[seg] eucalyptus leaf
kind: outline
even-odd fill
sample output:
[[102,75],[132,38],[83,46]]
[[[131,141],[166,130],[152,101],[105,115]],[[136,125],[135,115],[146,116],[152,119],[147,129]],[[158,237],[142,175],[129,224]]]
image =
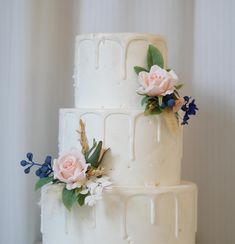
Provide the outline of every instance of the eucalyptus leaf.
[[142,67],[136,66],[135,65],[134,69],[137,75],[139,75],[139,73],[143,71],[148,72],[150,72],[148,70]]
[[63,189],[62,196],[62,200],[66,208],[70,211],[73,205],[73,204],[77,202],[77,196],[74,190],[67,190],[66,187]]
[[54,177],[52,176],[49,177],[41,178],[36,182],[35,186],[35,190],[37,190],[44,186],[45,185],[53,181],[54,179]]
[[149,45],[147,56],[147,60],[148,68],[150,69],[153,65],[157,65],[162,68],[164,68],[164,60],[162,55],[160,51],[154,46],[153,45]]

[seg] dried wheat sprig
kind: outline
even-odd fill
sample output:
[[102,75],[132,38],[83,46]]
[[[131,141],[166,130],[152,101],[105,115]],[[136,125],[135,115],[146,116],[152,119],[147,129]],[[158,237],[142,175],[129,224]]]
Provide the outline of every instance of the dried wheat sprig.
[[77,131],[80,135],[80,142],[82,149],[83,154],[87,153],[89,150],[89,146],[87,136],[86,137],[85,123],[80,119],[79,123],[80,125],[80,130],[77,130]]

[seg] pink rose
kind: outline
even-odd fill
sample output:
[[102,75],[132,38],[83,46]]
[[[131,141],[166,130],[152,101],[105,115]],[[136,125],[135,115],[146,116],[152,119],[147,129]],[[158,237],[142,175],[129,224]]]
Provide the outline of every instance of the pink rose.
[[185,102],[183,98],[180,98],[175,101],[175,105],[173,107],[173,112],[178,112],[184,104]]
[[74,189],[83,185],[83,184],[86,180],[86,172],[89,165],[88,163],[87,165],[84,155],[77,149],[73,149],[61,155],[58,159],[54,161],[53,168],[54,174],[54,178],[66,183],[66,188],[69,190]]
[[140,72],[138,78],[139,76],[139,82],[141,86],[137,91],[137,92],[141,94],[145,94],[149,96],[164,96],[168,94],[172,94],[173,93],[175,88],[174,87],[175,84],[178,80],[176,73],[172,70],[169,72],[164,69],[163,69],[157,65],[153,65],[151,68],[149,73],[144,71]]

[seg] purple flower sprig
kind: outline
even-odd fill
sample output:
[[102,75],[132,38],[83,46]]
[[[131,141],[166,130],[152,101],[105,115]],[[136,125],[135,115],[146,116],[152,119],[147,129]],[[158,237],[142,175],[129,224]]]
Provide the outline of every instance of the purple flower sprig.
[[36,176],[37,176],[40,178],[44,178],[49,177],[49,176],[53,171],[51,163],[52,162],[52,158],[51,156],[47,156],[45,159],[44,163],[40,164],[33,161],[33,155],[30,151],[26,156],[27,159],[20,162],[20,164],[22,167],[26,167],[24,170],[24,172],[25,174],[29,174],[32,167],[35,166],[39,168],[35,171]]
[[185,104],[181,107],[182,111],[184,111],[185,112],[182,123],[180,124],[184,125],[188,124],[188,120],[189,120],[191,115],[196,115],[196,112],[198,109],[197,105],[195,103],[195,99],[194,99],[190,102],[191,97],[185,96],[184,95]]

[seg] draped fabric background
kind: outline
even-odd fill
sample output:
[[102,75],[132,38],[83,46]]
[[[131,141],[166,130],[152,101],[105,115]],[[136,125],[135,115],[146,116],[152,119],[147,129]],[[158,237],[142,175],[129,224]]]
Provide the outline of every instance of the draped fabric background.
[[199,218],[197,240],[198,244],[235,244],[235,211],[234,180],[235,164],[233,154],[235,131],[234,127],[235,113],[234,78],[232,72],[235,66],[235,51],[233,43],[235,43],[235,1],[228,0],[124,0],[0,0],[0,104],[1,108],[0,131],[1,135],[0,146],[1,163],[0,192],[0,244],[32,244],[40,239],[40,213],[38,205],[39,195],[33,192],[34,177],[26,177],[18,165],[19,160],[23,158],[28,150],[35,152],[35,160],[43,160],[46,153],[57,157],[58,111],[59,107],[73,107],[73,89],[72,85],[74,40],[76,34],[92,32],[149,32],[163,35],[167,38],[169,53],[169,68],[173,66],[186,86],[184,91],[196,97],[200,110],[199,116],[192,120],[189,128],[185,127],[184,140],[183,178],[197,182],[199,189]]

